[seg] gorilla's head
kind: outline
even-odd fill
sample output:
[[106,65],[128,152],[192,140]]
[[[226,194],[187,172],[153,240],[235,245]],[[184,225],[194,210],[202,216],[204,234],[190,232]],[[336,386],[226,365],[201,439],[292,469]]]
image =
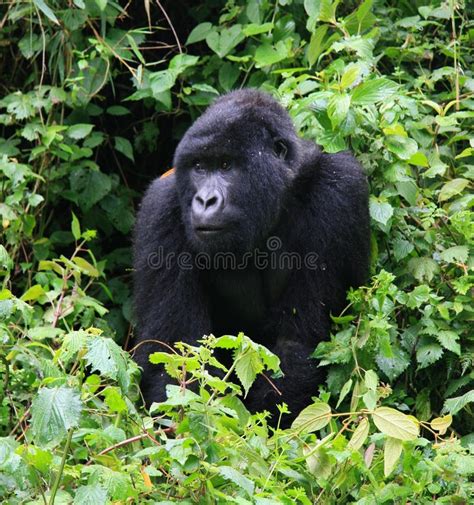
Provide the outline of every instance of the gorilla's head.
[[316,154],[316,146],[303,141],[297,136],[289,115],[271,96],[256,90],[247,89],[232,92],[218,99],[188,130],[177,147],[174,162],[176,169],[177,184],[184,222],[188,239],[195,250],[212,252],[223,251],[247,251],[261,244],[269,235],[278,222],[285,200],[301,167]]

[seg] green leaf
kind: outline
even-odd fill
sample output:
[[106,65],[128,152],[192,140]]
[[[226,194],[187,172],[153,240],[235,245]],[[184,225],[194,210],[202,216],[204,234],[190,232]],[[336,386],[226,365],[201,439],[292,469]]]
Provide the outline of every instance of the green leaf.
[[244,35],[248,37],[251,36],[267,32],[272,30],[274,26],[274,24],[270,22],[267,23],[259,24],[254,23],[244,26],[243,31]]
[[371,195],[369,204],[370,216],[376,221],[384,225],[386,225],[393,215],[394,210],[392,206],[387,202],[382,201],[375,197]]
[[119,136],[115,136],[114,141],[115,149],[132,161],[134,161],[133,147],[128,139]]
[[330,118],[333,130],[337,129],[337,128],[346,118],[349,111],[350,103],[350,96],[346,94],[334,94],[330,99],[328,104],[327,111],[329,118]]
[[228,466],[223,465],[218,467],[218,473],[223,477],[228,480],[229,480],[245,491],[251,497],[253,496],[255,483],[254,482],[233,468]]
[[21,296],[21,300],[26,302],[30,301],[34,301],[46,294],[42,286],[38,284],[36,284],[30,288]]
[[72,213],[72,217],[71,230],[75,240],[79,240],[81,236],[81,232],[79,220],[78,219],[74,213]]
[[281,41],[275,46],[273,46],[268,43],[266,43],[259,45],[255,53],[254,59],[259,67],[263,67],[272,65],[281,61],[288,57],[286,47]]
[[73,504],[76,505],[105,505],[107,502],[107,491],[101,487],[97,485],[78,486],[75,496]]
[[443,407],[443,412],[448,412],[453,415],[457,413],[470,403],[474,402],[474,390],[470,390],[470,391],[461,396],[452,398],[446,400]]
[[190,67],[195,66],[198,61],[200,57],[187,54],[178,54],[172,58],[169,64],[169,69],[172,70],[178,74],[181,74],[185,70]]
[[83,258],[75,256],[72,261],[86,274],[92,277],[99,277],[100,274],[96,267],[93,266],[93,265]]
[[453,419],[451,414],[448,414],[448,415],[441,417],[436,418],[431,421],[430,425],[433,430],[438,431],[440,435],[444,435],[449,427],[452,423]]
[[407,266],[408,270],[418,281],[422,282],[425,280],[429,283],[433,278],[435,274],[439,272],[439,266],[432,258],[424,257],[416,257],[410,259]]
[[95,126],[91,124],[87,124],[79,123],[81,124],[76,124],[69,127],[67,131],[67,135],[71,138],[77,140],[82,139],[88,136],[91,132],[94,127]]
[[441,252],[440,256],[442,260],[448,263],[466,263],[469,255],[469,250],[468,246],[455,246],[448,248]]
[[213,25],[209,22],[205,22],[199,24],[192,30],[187,39],[186,44],[187,45],[202,41],[206,39],[206,38],[213,29]]
[[129,386],[130,382],[127,372],[127,363],[124,351],[110,338],[99,336],[93,336],[87,344],[87,352],[85,356],[88,365],[93,371],[97,370],[102,375],[118,381],[123,390],[127,390]]
[[441,189],[438,196],[438,201],[441,202],[448,200],[454,196],[462,193],[464,189],[468,186],[469,182],[467,179],[460,178],[456,178],[446,183]]
[[176,72],[168,70],[165,70],[151,73],[149,77],[150,83],[150,88],[154,97],[158,100],[162,93],[171,89],[174,85],[176,80],[177,74]]
[[58,25],[60,25],[60,24],[56,16],[49,6],[46,4],[44,0],[32,0],[35,5],[49,20]]
[[390,151],[397,155],[400,159],[405,160],[409,160],[418,150],[418,146],[415,140],[401,135],[388,135],[385,139],[385,143],[389,151]]
[[388,477],[394,469],[400,457],[402,450],[403,446],[402,441],[396,438],[391,437],[387,437],[384,447],[384,476]]
[[223,29],[219,32],[215,31],[210,32],[206,37],[206,41],[208,45],[218,56],[222,58],[225,56],[244,39],[244,35],[242,31],[242,27],[240,24],[236,24],[228,28]]
[[338,401],[336,405],[336,409],[337,409],[349,392],[351,390],[353,382],[352,379],[348,379],[341,389]]
[[436,333],[435,337],[442,346],[443,348],[448,350],[460,356],[461,354],[461,347],[458,341],[460,337],[456,332],[448,330],[441,330]]
[[236,357],[235,372],[245,391],[245,395],[247,395],[250,388],[259,373],[263,371],[264,367],[257,351],[249,348],[242,354]]
[[359,77],[361,70],[360,66],[356,64],[352,64],[351,66],[348,66],[341,79],[341,88],[344,89],[351,87],[355,83]]
[[300,430],[306,433],[314,432],[323,428],[328,424],[331,419],[331,408],[325,402],[318,401],[303,409],[301,412],[293,422],[290,428]]
[[395,258],[398,262],[410,254],[414,249],[413,243],[407,240],[403,239],[396,239],[393,243],[393,250]]
[[77,426],[80,419],[82,407],[79,391],[68,387],[63,386],[52,388],[44,388],[40,389],[32,404],[32,428],[35,441],[39,446],[54,446],[60,443],[65,436],[68,430]]
[[443,354],[443,350],[441,346],[436,343],[430,342],[419,346],[416,352],[417,361],[420,369],[425,368],[440,359]]
[[365,416],[359,423],[352,436],[347,446],[353,449],[353,450],[357,450],[361,448],[365,442],[367,438],[369,433],[370,425],[368,420]]
[[328,29],[328,25],[322,24],[317,28],[311,37],[307,53],[308,62],[311,68],[313,66],[323,51],[324,51],[325,45],[323,42]]
[[123,116],[127,115],[131,113],[129,109],[125,107],[118,105],[113,105],[109,107],[106,110],[107,113],[113,116]]
[[393,95],[398,91],[399,87],[396,83],[385,78],[376,78],[362,83],[355,88],[352,93],[352,103],[359,105],[368,105],[385,100]]
[[375,409],[372,414],[374,423],[380,431],[386,435],[403,441],[414,440],[419,436],[419,426],[412,418],[390,407],[380,407]]

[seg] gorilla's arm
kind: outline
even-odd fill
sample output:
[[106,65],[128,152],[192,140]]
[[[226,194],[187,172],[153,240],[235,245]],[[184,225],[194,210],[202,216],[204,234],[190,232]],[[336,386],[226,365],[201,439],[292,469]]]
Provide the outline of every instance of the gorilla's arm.
[[[304,197],[299,205],[295,202],[290,208],[295,217],[291,222],[292,234],[288,243],[303,256],[310,254],[313,259],[317,256],[316,269],[302,268],[293,272],[287,288],[280,300],[272,309],[267,321],[267,334],[278,336],[270,349],[280,357],[285,378],[274,381],[294,415],[310,403],[311,397],[317,394],[317,385],[324,381],[326,374],[323,369],[317,367],[317,361],[309,358],[319,341],[327,339],[331,324],[329,314],[338,315],[346,304],[346,291],[352,286],[359,286],[367,280],[370,243],[369,216],[367,206],[368,191],[366,178],[356,160],[350,153],[343,152],[335,154],[323,154],[308,176],[301,181],[301,193]],[[266,409],[275,412],[274,403],[281,401],[268,382],[260,379],[250,394],[249,405],[251,409]]]
[[211,327],[206,298],[200,285],[196,269],[187,268],[190,262],[185,243],[185,235],[181,219],[181,212],[175,189],[174,174],[162,179],[155,180],[148,190],[142,202],[135,228],[134,253],[134,298],[135,312],[138,323],[138,334],[134,345],[141,344],[136,348],[135,359],[144,369],[141,388],[147,403],[164,400],[164,387],[171,379],[155,365],[149,363],[148,354],[157,351],[168,351],[159,342],[140,344],[151,339],[172,344],[177,341],[195,342],[197,338],[210,333]]

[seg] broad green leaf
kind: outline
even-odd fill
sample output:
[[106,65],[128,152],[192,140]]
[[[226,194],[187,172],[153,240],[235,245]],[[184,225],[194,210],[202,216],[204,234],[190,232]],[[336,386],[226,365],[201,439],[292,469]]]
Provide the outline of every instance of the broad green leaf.
[[5,247],[1,244],[0,245],[0,266],[4,268],[9,271],[13,268],[14,264],[14,263],[8,252]]
[[255,53],[255,60],[258,66],[261,67],[269,66],[279,62],[288,57],[286,47],[281,41],[275,46],[273,46],[268,43],[266,43],[259,45]]
[[365,442],[367,438],[369,433],[370,425],[368,420],[365,416],[359,423],[352,436],[347,446],[353,449],[357,450],[361,448]]
[[176,80],[177,74],[176,72],[168,70],[164,70],[151,73],[149,77],[150,83],[150,88],[154,97],[157,99],[162,93],[171,89],[174,85]]
[[393,215],[394,210],[392,206],[387,202],[382,201],[375,197],[371,195],[369,204],[370,216],[376,221],[384,225],[386,225],[390,219]]
[[235,373],[245,389],[245,394],[247,394],[256,377],[264,368],[262,361],[257,351],[253,349],[248,349],[242,354],[236,357]]
[[68,430],[77,426],[80,419],[82,408],[79,391],[68,387],[63,386],[52,388],[44,388],[40,389],[32,404],[32,428],[35,442],[41,446],[54,446],[60,443],[66,435]]
[[441,189],[438,196],[438,201],[441,202],[448,200],[454,196],[462,193],[464,189],[468,186],[469,182],[467,179],[461,178],[456,178],[446,183]]
[[300,430],[307,433],[319,430],[325,427],[331,419],[331,408],[325,402],[318,401],[302,410],[292,424],[290,428]]
[[169,64],[169,69],[172,70],[178,74],[181,74],[185,70],[190,67],[195,66],[198,61],[199,61],[199,57],[197,56],[186,54],[178,54],[172,58]]
[[448,415],[441,417],[436,418],[431,421],[430,425],[433,430],[437,431],[440,435],[444,435],[449,427],[452,423],[453,419],[451,414],[448,414]]
[[426,257],[416,257],[410,259],[407,265],[408,270],[418,281],[422,282],[426,280],[429,283],[433,278],[435,274],[439,272],[439,266],[432,258]]
[[30,288],[21,296],[21,300],[26,302],[30,301],[34,301],[46,294],[42,286],[38,284],[36,284]]
[[375,409],[372,414],[374,423],[381,432],[390,437],[405,441],[414,440],[419,436],[419,426],[413,419],[402,413],[390,407],[380,407]]
[[83,272],[92,277],[99,277],[99,272],[96,267],[93,266],[93,265],[83,258],[79,257],[74,257],[72,261],[80,268]]
[[405,160],[409,160],[418,150],[418,146],[415,140],[404,136],[396,135],[388,135],[385,139],[385,143],[389,151],[390,151],[397,155],[400,159]]
[[360,105],[368,105],[385,100],[393,95],[398,91],[399,87],[396,83],[385,78],[376,78],[362,83],[355,88],[352,93],[352,103]]
[[443,348],[438,344],[434,342],[429,342],[423,344],[419,346],[416,352],[416,357],[419,364],[419,369],[425,368],[439,360],[443,354]]
[[334,94],[330,99],[328,104],[327,111],[329,118],[330,118],[333,130],[337,129],[337,128],[346,118],[349,111],[350,103],[350,96],[347,94]]
[[235,469],[229,466],[222,465],[218,467],[218,473],[223,477],[228,480],[229,480],[245,491],[250,496],[248,497],[253,497],[255,483],[253,481],[239,472]]
[[76,493],[73,504],[76,505],[105,505],[107,502],[107,491],[98,485],[87,485],[78,487]]
[[93,124],[74,124],[68,128],[67,133],[68,136],[73,139],[78,140],[82,139],[88,136],[91,132],[94,126]]
[[341,81],[341,88],[344,89],[351,87],[357,80],[360,74],[361,70],[360,66],[356,64],[353,65],[348,67],[347,69],[342,76]]
[[134,161],[133,147],[128,139],[118,136],[117,135],[114,139],[115,143],[115,149],[121,153],[132,161]]
[[464,395],[452,398],[446,400],[443,407],[443,412],[448,412],[453,415],[457,413],[470,403],[474,402],[474,390],[471,390],[464,394]]
[[88,365],[93,371],[97,370],[102,375],[118,381],[121,386],[124,390],[128,389],[130,381],[127,372],[127,363],[125,353],[111,338],[100,336],[94,336],[87,342],[87,352],[85,356]]
[[132,113],[131,112],[128,108],[127,108],[120,105],[113,105],[109,107],[108,107],[106,111],[109,114],[113,116],[124,116]]
[[50,326],[36,326],[28,330],[28,335],[30,339],[40,341],[49,338],[56,338],[64,334],[64,330]]
[[185,45],[187,45],[202,41],[206,39],[210,32],[214,29],[212,24],[209,22],[201,23],[194,28],[189,35]]
[[414,154],[407,160],[410,164],[423,167],[428,167],[429,165],[428,159],[424,153],[420,151],[419,151]]
[[396,239],[393,243],[393,250],[395,258],[398,262],[410,254],[414,249],[413,243],[405,239]]
[[251,36],[267,32],[273,29],[274,24],[270,22],[262,24],[255,24],[255,23],[244,26],[243,31],[244,35],[248,37]]
[[388,477],[394,469],[400,457],[403,447],[402,440],[388,436],[385,442],[384,449],[384,476]]
[[242,26],[239,24],[235,24],[229,28],[225,28],[220,31],[211,31],[206,37],[206,41],[208,45],[218,56],[222,58],[225,56],[244,39],[244,35],[242,31]]
[[448,330],[441,330],[434,335],[438,341],[442,346],[444,348],[452,352],[453,352],[459,356],[461,355],[461,347],[459,342],[460,336],[456,332]]
[[448,263],[466,263],[469,255],[469,250],[468,246],[454,246],[444,250],[444,251],[439,254],[442,260]]

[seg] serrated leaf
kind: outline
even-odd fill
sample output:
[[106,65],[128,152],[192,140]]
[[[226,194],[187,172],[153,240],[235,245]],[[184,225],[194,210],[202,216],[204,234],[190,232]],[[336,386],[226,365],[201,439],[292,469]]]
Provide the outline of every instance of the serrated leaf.
[[42,388],[34,399],[32,405],[32,428],[35,441],[39,446],[54,446],[60,443],[66,435],[68,430],[78,425],[80,419],[82,408],[82,404],[79,391],[72,388],[62,386],[53,388]]
[[333,130],[337,128],[346,118],[349,111],[350,103],[350,96],[347,94],[334,94],[329,100],[327,109],[327,113],[331,121],[332,126]]
[[441,189],[438,196],[438,201],[441,202],[448,200],[454,196],[460,194],[468,186],[469,182],[467,179],[460,178],[456,178],[446,183]]
[[466,263],[469,255],[469,250],[468,246],[455,246],[448,248],[441,252],[440,256],[442,260],[448,263]]
[[405,160],[409,160],[413,155],[417,153],[418,149],[418,145],[415,140],[404,136],[396,135],[388,135],[385,139],[385,143],[388,150],[397,155],[400,159]]
[[443,350],[441,346],[434,342],[425,344],[419,346],[416,352],[416,357],[419,364],[419,369],[425,368],[439,360],[443,354]]
[[441,417],[436,418],[431,421],[430,425],[433,430],[437,431],[440,435],[444,435],[449,427],[452,423],[453,419],[451,414],[448,414],[448,415]]
[[402,413],[390,407],[379,407],[372,412],[373,420],[378,429],[387,436],[406,441],[411,440],[415,440],[419,434],[419,426],[413,419]]
[[318,401],[302,410],[295,420],[293,422],[291,426],[292,429],[296,429],[308,433],[320,430],[328,424],[331,418],[331,409],[328,404]]
[[398,262],[410,254],[414,249],[413,243],[407,240],[403,239],[396,239],[393,244],[393,250],[395,258]]
[[471,390],[463,395],[458,397],[451,398],[446,400],[443,407],[443,412],[448,412],[453,415],[454,415],[464,408],[468,404],[474,402],[474,390]]
[[401,440],[396,438],[387,437],[384,447],[384,476],[388,477],[394,469],[400,457],[402,451],[403,445]]
[[351,390],[353,382],[352,379],[348,379],[341,389],[338,401],[336,405],[336,409],[337,409],[349,392]]
[[359,423],[352,436],[347,446],[353,449],[357,450],[361,448],[365,442],[369,434],[370,426],[368,419],[364,417]]
[[361,70],[360,66],[356,64],[352,64],[354,65],[348,67],[342,76],[340,85],[342,89],[348,88],[356,82],[359,77]]
[[97,485],[88,485],[86,486],[81,486],[77,489],[76,494],[74,500],[74,505],[105,505],[107,502],[107,491],[101,487]]
[[360,84],[352,91],[352,101],[354,104],[367,105],[379,102],[386,99],[396,93],[399,87],[396,83],[385,78],[378,78],[376,79],[370,80]]
[[264,367],[257,351],[253,349],[247,349],[244,353],[237,357],[235,368],[235,372],[245,391],[245,395],[247,395],[250,388],[259,373],[263,371]]
[[460,337],[458,334],[453,331],[447,330],[440,330],[435,336],[439,343],[446,349],[460,356],[461,354],[461,347],[458,341]]
[[432,258],[424,257],[418,257],[410,259],[407,265],[408,271],[420,282],[427,281],[428,283],[432,280],[434,276],[439,270],[439,266]]
[[124,352],[111,338],[100,336],[94,336],[87,342],[87,352],[85,356],[87,365],[91,367],[92,371],[97,371],[102,375],[118,381],[121,386],[124,390],[128,389],[130,381],[127,372],[127,363]]
[[233,468],[232,467],[223,465],[218,467],[218,473],[223,477],[228,480],[229,480],[245,491],[251,497],[253,496],[255,483],[254,482]]

